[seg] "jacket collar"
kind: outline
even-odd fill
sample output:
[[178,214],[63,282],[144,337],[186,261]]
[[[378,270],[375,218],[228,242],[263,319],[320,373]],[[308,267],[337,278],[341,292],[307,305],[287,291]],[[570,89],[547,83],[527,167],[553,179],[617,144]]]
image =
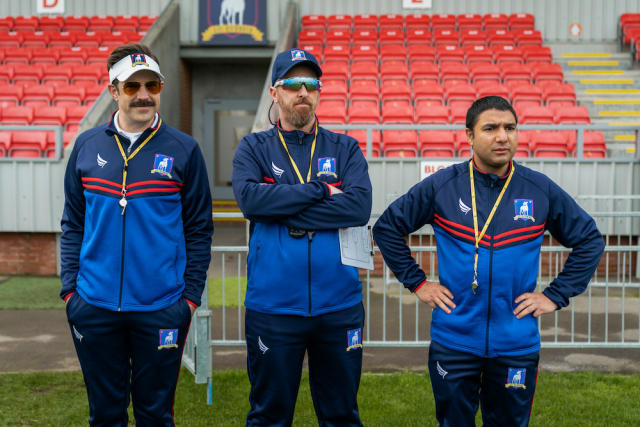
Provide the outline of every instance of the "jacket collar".
[[513,165],[513,159],[510,163],[505,175],[503,176],[498,176],[494,174],[485,172],[479,169],[476,164],[474,159],[472,159],[473,163],[473,168],[478,174],[475,176],[479,176],[484,182],[491,183],[498,183],[501,185],[506,181]]
[[[142,141],[152,132],[160,127],[161,128],[165,127],[164,121],[161,120],[159,113],[156,113],[156,119],[153,124],[142,133],[138,139],[138,141]],[[112,136],[116,134],[121,138],[126,138],[117,131],[115,124],[115,117],[117,110],[112,113],[110,118],[105,127],[105,131],[108,135]]]
[[318,126],[318,121],[316,116],[314,124],[310,131],[306,132],[301,130],[293,130],[289,131],[283,129],[279,119],[275,126],[282,135],[286,142],[291,143],[295,142],[296,143],[312,141],[316,131],[316,127]]

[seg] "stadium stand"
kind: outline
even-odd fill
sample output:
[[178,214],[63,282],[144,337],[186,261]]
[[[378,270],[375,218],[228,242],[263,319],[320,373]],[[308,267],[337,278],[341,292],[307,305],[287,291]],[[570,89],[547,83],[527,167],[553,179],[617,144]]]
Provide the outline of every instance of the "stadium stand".
[[[106,60],[113,47],[129,42],[139,42],[157,17],[149,16],[30,16],[0,17],[0,125],[63,125],[65,132],[63,138],[65,148],[79,128],[79,123],[108,83]],[[54,152],[51,144],[54,132],[30,131],[0,131],[0,157],[51,157]],[[342,101],[346,102],[346,88]],[[349,74],[340,74],[345,77]]]
[[[535,28],[535,19],[532,14],[516,13],[510,15],[500,14],[470,14],[398,15],[394,14],[322,15],[304,15],[302,19],[297,46],[310,51],[323,63],[323,95],[317,114],[322,122],[338,124],[464,124],[468,106],[480,96],[501,95],[513,102],[522,124],[590,123],[587,108],[577,106],[575,87],[566,81],[561,64],[553,62],[551,49],[544,45],[541,32]],[[469,150],[465,135],[450,131],[438,132],[384,131],[381,138],[375,141],[374,155],[401,157],[424,156],[444,157],[465,156]],[[548,131],[533,135],[523,132],[517,156],[573,156],[576,132]],[[635,17],[627,17],[620,32],[633,28]],[[607,152],[598,144],[597,155]],[[364,136],[364,132],[348,132],[352,135]],[[548,137],[551,141],[545,145],[542,140]],[[443,136],[448,132],[452,138]]]

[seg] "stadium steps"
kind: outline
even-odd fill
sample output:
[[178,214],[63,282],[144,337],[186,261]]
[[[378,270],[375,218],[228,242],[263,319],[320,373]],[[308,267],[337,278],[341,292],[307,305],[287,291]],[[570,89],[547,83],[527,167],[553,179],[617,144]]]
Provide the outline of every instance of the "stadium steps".
[[[619,51],[619,45],[615,42],[609,43],[566,43],[550,44],[555,61],[563,66],[566,81],[575,86],[578,104],[588,107],[592,124],[640,124],[640,67],[632,63],[628,53]],[[634,154],[634,132],[604,131],[605,139],[611,156],[630,156]]]
[[[241,211],[237,204],[236,200],[214,200],[212,203],[212,207],[213,213],[241,213]],[[214,221],[216,223],[221,222],[228,223],[238,223],[242,224],[246,222],[244,218],[215,218]]]

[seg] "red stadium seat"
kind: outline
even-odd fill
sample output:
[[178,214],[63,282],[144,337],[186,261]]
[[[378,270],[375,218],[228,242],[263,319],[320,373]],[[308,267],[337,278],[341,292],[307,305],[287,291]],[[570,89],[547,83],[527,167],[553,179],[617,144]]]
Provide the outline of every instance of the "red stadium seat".
[[[356,139],[359,143],[361,149],[366,157],[367,131],[365,130],[351,130],[347,132],[347,135],[352,137]],[[381,134],[379,130],[372,130],[372,149],[373,157],[379,157],[381,150]]]
[[528,84],[531,83],[531,74],[532,76],[531,68],[527,65],[519,63],[513,62],[506,62],[499,65],[501,72],[502,81],[505,83],[512,81],[513,82],[519,82]]
[[379,100],[380,90],[377,81],[369,79],[358,79],[351,81],[350,90],[350,98],[352,101],[359,100],[373,100],[377,102]]
[[144,31],[148,31],[150,27],[154,24],[157,19],[157,16],[148,16],[144,15],[139,17],[139,26],[138,30],[139,32]]
[[483,27],[482,16],[478,14],[461,14],[457,16],[457,25],[460,30],[467,29],[474,29],[481,30]]
[[122,31],[137,31],[139,26],[139,20],[138,16],[124,16],[120,15],[115,17],[114,22],[112,29],[113,32]]
[[430,27],[430,16],[427,14],[409,14],[405,16],[405,23],[407,30],[414,28],[418,28],[427,29]]
[[23,41],[22,43],[22,47],[39,47],[43,48],[48,46],[49,42],[49,37],[48,33],[40,31],[33,32],[28,32],[22,33],[22,37]]
[[451,123],[456,124],[466,124],[466,118],[468,107],[467,105],[453,105],[450,110],[451,119]]
[[325,32],[322,30],[311,29],[313,30],[303,30],[299,32],[298,37],[298,44],[305,44],[309,43],[313,44],[315,43],[320,44],[324,43]]
[[385,44],[380,46],[380,57],[381,61],[396,59],[406,60],[407,56],[407,49],[403,45],[393,44]]
[[435,62],[436,56],[436,51],[434,47],[429,45],[423,44],[409,44],[408,49],[408,55],[409,61],[422,60],[427,60]]
[[540,31],[531,29],[526,29],[522,30],[514,30],[513,32],[517,46],[531,45],[540,46],[544,43],[543,42],[542,35]]
[[106,64],[107,60],[112,49],[106,47],[102,46],[98,48],[85,48],[86,56],[86,63],[89,64],[93,63]]
[[114,24],[114,16],[93,16],[89,18],[88,31],[112,31]]
[[107,71],[103,64],[95,63],[91,64],[77,66],[72,68],[73,74],[71,82],[72,83],[79,80],[85,80],[94,81],[97,83],[99,83]]
[[590,124],[591,122],[588,109],[584,106],[574,106],[568,107],[558,108],[556,112],[555,118],[555,122],[559,124],[566,123],[577,123]]
[[434,62],[426,60],[415,60],[411,62],[410,71],[411,78],[414,82],[419,79],[422,80],[432,80],[435,82],[439,82],[439,68]]
[[516,44],[514,36],[512,32],[506,29],[487,29],[487,41],[490,46],[508,45],[513,46]]
[[378,23],[378,16],[374,14],[359,14],[354,16],[353,20],[353,24],[354,30],[365,29],[373,29],[377,31]]
[[457,45],[450,45],[440,45],[436,47],[436,55],[439,63],[441,64],[445,62],[463,63],[465,57],[463,48]]
[[561,64],[551,63],[534,63],[531,68],[532,68],[533,79],[537,83],[543,80],[555,80],[561,82],[564,80],[564,76]]
[[593,158],[603,158],[607,156],[607,149],[603,133],[600,131],[590,131],[588,130],[584,132],[583,151],[584,157]]
[[14,23],[14,17],[12,16],[3,16],[5,17],[0,17],[0,31],[11,31],[13,27]]
[[39,84],[44,74],[43,70],[43,66],[40,64],[33,64],[35,65],[22,66],[14,68],[14,85],[18,81],[25,81],[32,82],[35,84]]
[[23,97],[24,91],[23,86],[9,85],[0,85],[0,103],[4,108],[19,105]]
[[559,132],[551,131],[531,131],[530,149],[535,157],[568,157],[569,151],[565,135]]
[[406,130],[387,130],[383,132],[382,141],[385,157],[416,157],[418,152],[417,135],[416,131]]
[[377,102],[373,101],[353,101],[348,110],[348,119],[350,124],[375,124],[380,123],[380,111]]
[[352,48],[352,61],[369,60],[378,61],[378,56],[379,52],[376,44],[355,44]]
[[327,26],[329,30],[336,29],[342,29],[342,30],[346,29],[350,31],[352,26],[352,19],[351,15],[339,14],[331,15],[328,18]]
[[462,83],[467,83],[469,79],[470,72],[468,66],[464,64],[454,63],[442,63],[439,68],[440,74],[440,79],[443,84],[445,84],[449,81],[456,81]]
[[449,124],[449,109],[445,106],[419,104],[416,108],[416,118],[418,123],[423,124]]
[[433,30],[440,29],[448,29],[455,30],[456,26],[456,15],[450,14],[435,14],[431,16],[431,26]]
[[454,157],[455,153],[455,146],[454,133],[446,130],[425,130],[419,131],[420,147],[420,153],[422,157]]
[[30,49],[26,49],[21,47],[4,47],[4,63],[7,64],[11,63],[22,64],[30,64],[32,55]]
[[514,13],[509,16],[508,21],[510,29],[514,30],[515,29],[535,29],[535,20],[533,14],[523,13]]
[[512,45],[495,45],[493,49],[496,64],[511,63],[525,63],[525,58],[523,52],[518,48]]
[[441,102],[444,98],[444,88],[440,84],[429,79],[420,79],[418,80],[414,80],[413,91],[414,89],[414,97],[416,101],[423,100],[435,100]]
[[412,28],[407,30],[406,35],[406,43],[409,45],[418,43],[423,44],[431,44],[432,40],[432,33],[428,30],[424,28]]
[[470,68],[471,79],[473,83],[477,83],[479,81],[489,81],[498,84],[501,82],[501,77],[500,70],[497,65],[491,64],[472,64],[468,67]]
[[66,110],[64,107],[54,106],[42,106],[44,107],[39,107],[34,110],[34,116],[32,124],[35,125],[62,125],[67,121],[66,114]]
[[508,29],[508,19],[507,15],[503,14],[495,13],[490,14],[485,14],[483,17],[483,26],[486,30],[495,29]]
[[381,29],[386,28],[404,28],[404,19],[403,15],[397,14],[384,14],[379,16],[379,25]]
[[[84,105],[89,105],[95,101],[102,93],[106,89],[106,85],[100,85],[90,84],[86,86],[82,86],[85,88],[85,94],[86,94],[85,98]],[[89,83],[90,82],[81,80],[76,82],[75,86],[78,86],[78,83],[81,82]]]
[[323,73],[322,78],[325,80],[333,79],[346,80],[348,79],[349,68],[347,62],[337,61],[332,61],[326,63],[322,65],[322,69]]
[[73,107],[66,107],[66,113],[67,121],[65,125],[65,130],[69,131],[72,126],[78,127],[80,123],[84,117],[88,112],[91,108],[88,106],[77,106]]
[[538,104],[542,103],[542,92],[540,88],[534,85],[530,84],[523,84],[519,83],[516,85],[511,86],[511,97],[513,102],[519,101],[536,101]]
[[14,22],[12,30],[14,31],[23,30],[28,30],[35,31],[39,26],[39,18],[36,16],[18,16],[14,18]]
[[47,132],[41,131],[12,131],[12,143],[11,148],[9,151],[10,157],[14,158],[18,157],[39,158],[45,150],[47,142]]
[[382,82],[381,93],[381,99],[383,104],[388,101],[393,100],[404,100],[410,102],[412,90],[410,85],[406,81],[402,80],[386,80]]
[[331,29],[325,33],[325,38],[327,45],[334,43],[338,43],[349,44],[351,41],[351,32],[346,29]]
[[487,63],[492,63],[494,54],[492,48],[482,45],[470,45],[463,48],[464,52],[465,62],[469,64],[474,62]]
[[75,43],[75,37],[72,33],[66,32],[62,32],[60,33],[53,33],[49,34],[49,48],[62,46],[67,48],[71,48]]
[[14,32],[10,33],[0,33],[0,47],[20,47],[22,43],[23,38],[21,34]]
[[95,48],[99,47],[102,41],[102,34],[98,32],[90,31],[84,33],[74,34],[75,43],[74,46],[77,47],[84,47],[86,46],[91,47],[95,47]]
[[489,96],[499,96],[504,98],[508,100],[510,99],[509,92],[508,88],[506,86],[497,84],[492,84],[490,85],[484,85],[480,87],[477,87],[477,94],[478,98]]
[[524,58],[527,63],[538,62],[544,62],[551,63],[553,59],[550,47],[546,46],[526,45],[520,47]]
[[333,101],[329,100],[327,101],[321,101],[316,111],[316,114],[321,124],[331,123],[334,124],[345,124],[347,115],[346,108],[343,102],[339,101]]
[[542,106],[532,106],[527,108],[522,111],[518,112],[520,116],[519,121],[524,124],[542,124],[553,123],[554,119],[553,112],[546,107]]
[[379,34],[379,42],[381,46],[386,45],[403,45],[404,43],[405,34],[401,28],[387,28],[381,30]]
[[321,94],[323,100],[341,100],[346,104],[348,97],[348,89],[345,81],[337,80],[327,80],[322,82]]
[[433,39],[433,43],[435,46],[442,45],[458,45],[459,41],[459,33],[453,29],[449,28],[434,28],[432,35]]
[[6,157],[8,156],[8,152],[10,148],[12,143],[11,136],[11,132],[9,131],[0,131],[0,157]]
[[78,65],[68,63],[64,63],[61,65],[46,67],[44,70],[44,74],[42,80],[43,84],[52,84],[55,82],[61,82],[67,84],[70,82],[73,75],[73,68]]
[[82,31],[86,31],[88,27],[89,23],[89,18],[86,16],[65,16],[64,19],[64,31],[71,31],[75,30]]
[[59,53],[56,49],[52,49],[47,47],[48,48],[31,48],[31,64],[40,63],[45,63],[51,65],[56,65],[59,59]]
[[409,74],[409,70],[405,61],[399,60],[389,60],[381,63],[380,68],[380,76],[382,80],[391,79],[399,79],[408,80]]
[[54,92],[53,87],[46,85],[34,85],[30,86],[24,86],[23,91],[22,105],[29,105],[33,107],[37,105],[50,105],[51,101],[54,97]]
[[542,88],[544,100],[547,105],[551,105],[554,103],[563,102],[567,102],[575,105],[576,101],[576,95],[575,90],[573,85],[569,83],[564,83],[557,85],[552,85],[546,86]]
[[354,45],[361,44],[366,44],[370,45],[373,44],[377,44],[378,40],[378,34],[376,28],[362,28],[354,31],[352,37]]
[[317,14],[313,14],[309,15],[304,15],[302,18],[302,28],[306,30],[307,29],[325,29],[327,20],[326,16]]
[[478,29],[473,28],[471,29],[464,29],[460,30],[460,45],[463,46],[478,45],[485,46],[487,42],[487,36],[486,32]]
[[363,61],[352,62],[350,69],[350,73],[351,79],[367,79],[378,80],[378,66],[377,61],[371,60],[361,60]]
[[337,61],[349,61],[351,54],[349,45],[343,44],[333,44],[325,46],[327,47],[324,50],[324,62],[339,60]]
[[405,103],[394,101],[390,101],[383,104],[382,115],[382,122],[386,124],[414,124],[414,110],[412,106]]

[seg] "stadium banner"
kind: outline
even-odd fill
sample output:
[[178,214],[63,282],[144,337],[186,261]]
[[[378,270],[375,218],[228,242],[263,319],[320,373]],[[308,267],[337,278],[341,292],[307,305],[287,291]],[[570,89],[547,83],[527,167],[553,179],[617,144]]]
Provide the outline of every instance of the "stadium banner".
[[199,44],[204,45],[266,45],[266,4],[267,0],[199,0]]
[[64,14],[65,10],[65,0],[36,0],[36,10],[37,14]]
[[420,167],[421,171],[420,180],[422,180],[436,172],[457,163],[453,161],[433,161],[427,160],[420,162]]

